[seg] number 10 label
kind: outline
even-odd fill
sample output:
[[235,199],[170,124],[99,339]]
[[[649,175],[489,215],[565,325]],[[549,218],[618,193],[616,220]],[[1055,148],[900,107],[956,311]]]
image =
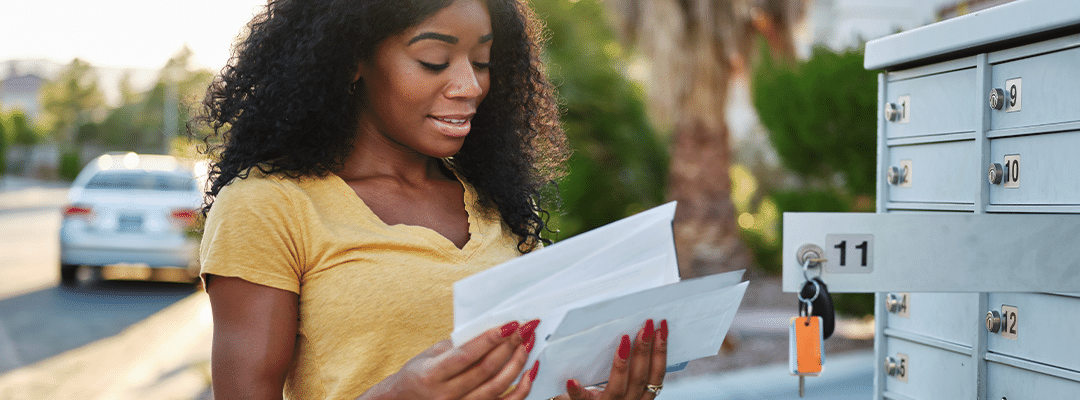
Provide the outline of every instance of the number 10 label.
[[827,273],[869,273],[873,271],[874,244],[872,235],[864,234],[833,234],[826,236],[825,247],[826,259],[824,268]]

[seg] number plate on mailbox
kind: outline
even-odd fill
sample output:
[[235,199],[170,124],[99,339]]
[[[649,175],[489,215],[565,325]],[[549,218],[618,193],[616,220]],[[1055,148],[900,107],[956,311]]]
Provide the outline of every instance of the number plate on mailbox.
[[1001,335],[1005,338],[1014,340],[1018,340],[1018,308],[1014,306],[1002,305],[1001,310],[1001,320],[1002,324],[1001,329]]
[[865,234],[833,234],[826,237],[825,251],[826,255],[825,270],[830,273],[869,273],[873,271],[873,235]]

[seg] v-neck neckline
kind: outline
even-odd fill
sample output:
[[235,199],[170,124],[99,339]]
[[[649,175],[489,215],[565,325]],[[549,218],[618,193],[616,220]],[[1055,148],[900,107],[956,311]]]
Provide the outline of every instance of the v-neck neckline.
[[477,211],[474,207],[477,200],[477,196],[473,188],[452,168],[448,168],[453,173],[456,180],[463,187],[463,196],[462,200],[468,217],[467,220],[469,237],[464,246],[460,248],[448,238],[433,229],[421,225],[397,224],[391,225],[382,220],[364,201],[343,178],[335,174],[330,174],[334,183],[357,207],[361,214],[382,229],[395,232],[410,231],[417,236],[425,238],[428,242],[441,250],[446,254],[467,259],[481,246],[483,238]]

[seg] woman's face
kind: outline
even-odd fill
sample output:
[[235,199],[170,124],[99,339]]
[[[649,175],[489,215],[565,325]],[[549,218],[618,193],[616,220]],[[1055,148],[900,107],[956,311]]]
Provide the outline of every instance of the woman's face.
[[358,76],[363,79],[367,97],[361,115],[361,135],[371,134],[390,143],[427,156],[440,158],[452,156],[458,152],[471,128],[472,117],[488,92],[490,81],[489,67],[492,32],[489,14],[485,3],[477,0],[455,0],[452,4],[399,35],[390,37],[378,45],[372,62],[360,64]]

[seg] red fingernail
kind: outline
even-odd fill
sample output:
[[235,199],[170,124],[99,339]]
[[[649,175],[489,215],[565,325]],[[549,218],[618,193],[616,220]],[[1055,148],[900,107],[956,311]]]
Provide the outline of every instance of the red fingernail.
[[521,326],[519,330],[522,338],[527,339],[534,334],[535,329],[541,321],[537,319],[529,322]]
[[668,325],[666,319],[661,321],[660,326],[660,336],[661,340],[666,341],[667,341],[668,335]]
[[511,335],[518,330],[519,324],[516,320],[506,324],[501,327],[501,337],[507,337]]
[[648,319],[646,322],[643,333],[643,338],[645,342],[649,342],[653,340],[654,334],[654,323],[652,319]]
[[629,357],[631,348],[631,344],[630,339],[628,335],[623,335],[618,351],[619,359],[625,360]]
[[531,335],[524,343],[525,348],[527,352],[531,352],[532,349],[535,343],[535,335]]
[[568,392],[575,391],[579,390],[580,387],[574,380],[570,379],[572,380],[568,380],[566,385],[567,389]]
[[536,380],[535,379],[536,375],[538,371],[539,363],[538,359],[534,362],[534,366],[533,368],[529,373],[529,377],[530,381]]

